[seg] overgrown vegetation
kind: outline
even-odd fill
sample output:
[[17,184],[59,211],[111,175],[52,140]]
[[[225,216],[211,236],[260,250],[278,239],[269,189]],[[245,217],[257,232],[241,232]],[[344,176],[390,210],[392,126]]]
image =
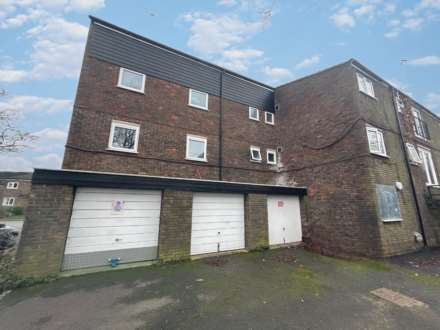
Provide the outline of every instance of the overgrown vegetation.
[[0,254],[0,294],[6,291],[15,289],[20,288],[29,287],[37,284],[48,283],[55,280],[58,277],[54,276],[42,277],[25,277],[17,275],[14,262],[15,260],[11,252],[4,252]]

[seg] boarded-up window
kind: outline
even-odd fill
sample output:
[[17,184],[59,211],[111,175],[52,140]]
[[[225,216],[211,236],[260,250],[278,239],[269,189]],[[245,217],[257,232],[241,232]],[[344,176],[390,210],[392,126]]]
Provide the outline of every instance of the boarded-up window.
[[378,197],[379,214],[380,218],[384,221],[401,221],[401,216],[398,197],[397,192],[395,187],[391,185],[383,185],[377,184],[376,187],[377,199]]

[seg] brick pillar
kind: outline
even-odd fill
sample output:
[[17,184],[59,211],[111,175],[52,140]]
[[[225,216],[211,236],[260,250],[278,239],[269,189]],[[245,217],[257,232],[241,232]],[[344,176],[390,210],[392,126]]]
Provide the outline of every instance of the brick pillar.
[[263,194],[247,194],[245,201],[245,226],[246,244],[246,248],[250,250],[261,248],[266,248],[269,246],[268,237],[268,223],[267,200],[267,195]]
[[29,203],[26,212],[26,216],[18,249],[16,259],[18,273],[22,275],[31,276],[42,276],[52,274],[56,274],[60,272],[70,220],[74,196],[74,190],[72,186],[50,185],[40,185],[36,184],[32,186]]
[[192,214],[192,203],[193,193],[188,191],[164,190],[162,198],[162,202],[159,233],[159,258],[165,261],[187,259],[190,255],[191,234]]

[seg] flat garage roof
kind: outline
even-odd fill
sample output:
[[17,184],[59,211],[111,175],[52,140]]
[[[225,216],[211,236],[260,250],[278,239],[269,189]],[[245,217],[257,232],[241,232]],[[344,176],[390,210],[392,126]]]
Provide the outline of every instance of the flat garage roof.
[[298,187],[275,185],[206,180],[172,177],[150,176],[127,174],[89,171],[69,170],[35,169],[32,178],[32,184],[59,185],[68,185],[78,187],[124,188],[125,189],[167,189],[182,190],[200,192],[217,192],[240,193],[255,193],[272,194],[295,195],[302,196],[307,195],[307,189],[304,187]]

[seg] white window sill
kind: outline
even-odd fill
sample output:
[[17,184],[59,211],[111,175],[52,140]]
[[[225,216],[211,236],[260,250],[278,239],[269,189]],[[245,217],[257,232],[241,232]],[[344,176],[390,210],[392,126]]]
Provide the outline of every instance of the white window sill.
[[359,90],[360,94],[361,92],[362,94],[367,96],[377,101],[378,99],[376,97],[369,94],[361,90]]
[[131,150],[125,149],[113,148],[109,147],[105,150],[112,151],[121,152],[125,153],[138,154],[138,151],[136,150]]
[[429,142],[431,141],[426,138],[422,136],[420,136],[415,133],[415,135],[414,133],[415,137],[425,142]]
[[203,107],[191,104],[188,104],[189,107],[195,108],[201,110],[208,111],[208,108]]
[[272,126],[274,126],[274,123],[269,122],[266,122],[264,123]]
[[267,162],[267,164],[272,165],[277,165],[277,163],[273,162]]
[[382,154],[374,152],[372,152],[370,151],[371,154],[377,156],[387,159],[391,159],[390,158],[387,154]]
[[123,89],[135,92],[141,94],[145,94],[144,91],[128,87],[121,85],[117,85],[117,87]]
[[192,158],[186,157],[185,160],[192,161],[203,162],[207,163],[208,161],[205,159]]
[[386,223],[401,222],[402,222],[402,221],[401,217],[400,219],[382,219],[382,222]]
[[419,166],[423,164],[421,163],[416,162],[412,161],[409,161],[410,165],[417,166]]
[[261,163],[263,161],[261,160],[256,160],[250,159],[251,162],[257,163]]
[[249,119],[255,121],[259,122],[261,120],[259,119],[249,117]]

